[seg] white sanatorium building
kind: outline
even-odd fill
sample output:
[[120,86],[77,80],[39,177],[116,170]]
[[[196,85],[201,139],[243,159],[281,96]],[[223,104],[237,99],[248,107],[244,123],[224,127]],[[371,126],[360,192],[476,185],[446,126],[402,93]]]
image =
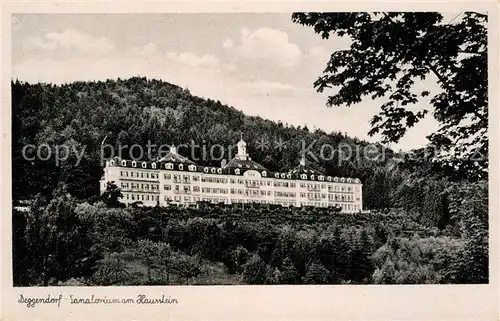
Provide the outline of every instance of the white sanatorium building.
[[300,165],[286,173],[270,172],[261,165],[251,160],[246,151],[246,144],[242,139],[237,143],[238,154],[226,164],[222,163],[220,167],[210,167],[200,166],[179,154],[172,145],[168,154],[156,162],[149,162],[122,160],[117,157],[106,162],[103,176],[100,182],[101,194],[105,190],[108,182],[113,182],[121,189],[123,196],[121,202],[127,204],[138,202],[148,206],[165,206],[170,203],[179,204],[191,204],[201,201],[230,204],[245,203],[277,204],[287,206],[341,207],[343,212],[358,212],[362,210],[362,185],[359,179],[326,176],[316,170],[306,166],[304,157],[300,160]]

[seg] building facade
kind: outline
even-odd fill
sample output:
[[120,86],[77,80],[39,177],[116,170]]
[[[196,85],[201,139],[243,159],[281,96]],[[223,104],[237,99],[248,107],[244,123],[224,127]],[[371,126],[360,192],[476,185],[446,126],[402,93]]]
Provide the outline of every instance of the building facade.
[[137,202],[147,206],[175,204],[194,204],[199,201],[229,204],[254,203],[301,207],[305,206],[342,208],[342,212],[351,213],[362,211],[362,185],[359,179],[327,176],[308,166],[303,156],[297,167],[287,172],[271,172],[261,165],[251,160],[246,150],[246,143],[241,139],[237,144],[238,154],[226,164],[222,163],[220,167],[208,167],[199,165],[177,153],[175,146],[171,146],[169,153],[158,161],[154,162],[123,160],[117,157],[107,161],[100,184],[101,194],[106,188],[108,182],[113,182],[121,189],[123,196],[120,201],[128,205]]

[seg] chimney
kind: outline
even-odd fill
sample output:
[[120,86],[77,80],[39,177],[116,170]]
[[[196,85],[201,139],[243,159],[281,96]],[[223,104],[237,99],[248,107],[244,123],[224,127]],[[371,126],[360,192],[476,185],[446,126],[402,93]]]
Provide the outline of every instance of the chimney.
[[226,166],[227,162],[227,160],[226,159],[222,159],[221,164],[221,168],[224,168]]

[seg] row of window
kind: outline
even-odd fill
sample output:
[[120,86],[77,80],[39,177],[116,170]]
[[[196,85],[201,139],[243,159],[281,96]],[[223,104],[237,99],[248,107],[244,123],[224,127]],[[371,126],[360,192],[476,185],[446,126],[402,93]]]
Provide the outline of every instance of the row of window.
[[[348,202],[353,202],[354,200],[354,199],[353,195],[342,195],[332,194],[328,194],[328,200],[330,201],[334,201],[339,202],[337,201]],[[359,197],[357,199],[359,202]]]
[[[120,171],[120,176],[122,177],[141,178],[145,178],[158,179],[159,177],[158,173],[150,172],[128,171]],[[129,175],[130,173],[130,177]]]
[[202,193],[207,193],[222,194],[226,194],[228,193],[228,189],[222,188],[215,188],[203,187],[202,189]]
[[[333,177],[327,176],[325,180],[331,181],[345,183],[360,183],[359,179],[343,178]],[[203,169],[205,173],[213,173],[222,174],[222,168],[209,168],[207,167]],[[292,175],[287,173],[274,173],[275,178],[290,179],[292,178]],[[310,175],[310,178],[314,180],[316,176],[319,181],[324,181],[326,176],[322,175],[314,176],[316,175]],[[172,163],[165,164],[165,168],[171,170],[175,168]],[[196,171],[197,167],[194,165],[188,165],[189,171]],[[147,162],[142,162],[140,166],[143,168],[147,168]],[[184,165],[179,163],[178,168],[180,170],[184,170]],[[307,174],[301,174],[300,177],[302,179],[307,179]],[[137,162],[132,160],[132,167],[137,167]],[[157,169],[156,163],[151,163],[152,169]],[[235,174],[240,176],[240,170],[235,168]],[[262,176],[267,177],[267,172],[262,170]],[[115,161],[113,160],[109,162],[111,166],[115,166]],[[126,166],[126,161],[124,160],[121,162],[122,166]]]
[[275,191],[274,196],[279,197],[291,197],[295,198],[296,197],[296,193],[292,192],[283,192]]
[[[129,177],[158,179],[159,177],[157,173],[120,171],[120,175],[123,177]],[[173,174],[174,182],[179,183],[183,182],[185,183],[189,183],[191,178],[194,182],[198,182],[200,178],[199,176],[180,175]],[[244,184],[249,187],[259,187],[259,180],[247,180],[230,178],[230,184]],[[349,186],[334,186],[328,185],[328,192],[344,192],[353,193],[353,187]],[[202,177],[200,181],[204,182],[225,184],[228,182],[227,178],[211,177]],[[301,188],[307,188],[310,190],[326,189],[326,184],[299,183]],[[291,182],[285,182],[277,181],[273,183],[275,187],[286,187],[295,188],[297,183]],[[260,186],[272,186],[273,182],[268,180],[260,180]],[[164,179],[169,180],[172,178],[172,174],[164,174]],[[359,193],[360,187],[356,186],[355,191]]]
[[135,183],[121,182],[121,188],[124,189],[130,189],[128,188],[135,189],[154,190],[159,190],[159,184],[138,183]]
[[[164,199],[166,201],[183,202],[187,203],[192,202],[203,201],[215,203],[224,203],[229,204],[229,202],[233,204],[246,204],[250,203],[271,204],[286,206],[296,206],[296,203],[293,201],[279,200],[255,200],[237,199],[233,198],[229,199],[225,198],[203,197],[202,198],[198,197],[184,196],[185,197],[177,196],[165,196]],[[307,206],[326,207],[330,206],[341,207],[345,211],[360,211],[360,206],[356,204],[349,204],[317,202],[300,202],[301,206]]]
[[231,194],[248,195],[259,196],[257,195],[265,196],[266,194],[271,197],[272,193],[271,191],[257,190],[253,190],[237,189],[232,188],[231,191],[230,189]]
[[[340,192],[353,193],[353,187],[347,186],[328,186],[328,193]],[[121,185],[122,188],[142,188],[149,189],[150,184],[126,183],[122,182]],[[240,179],[236,181],[239,185],[245,183],[245,187],[258,187],[259,181],[253,180],[244,180]],[[310,190],[315,191],[319,191],[319,188],[325,188],[324,184],[320,185],[306,184],[301,183],[300,187],[304,188],[306,187]],[[219,178],[207,177],[205,181],[202,177],[202,181],[207,182],[220,183],[224,184],[227,183],[227,179],[223,178]],[[294,188],[296,183],[282,182],[275,182],[274,186],[278,187],[289,187]],[[189,176],[185,175],[182,177],[179,175],[174,175],[174,182],[180,183],[182,178],[185,182],[189,182]],[[262,180],[259,184],[270,186],[271,182]],[[151,184],[151,189],[158,189],[158,184]],[[165,185],[164,190],[171,190],[170,185]],[[199,177],[197,176],[193,176],[193,181],[198,181]],[[148,173],[139,173],[142,174],[146,174],[145,178],[149,178],[148,177]],[[359,187],[355,187],[356,192],[359,192]],[[170,179],[170,174],[164,174],[169,177],[165,179]],[[149,176],[151,179],[156,177]],[[132,174],[135,172],[131,172]]]
[[134,201],[157,201],[159,200],[159,196],[158,195],[140,194],[124,193],[124,196],[125,200]]
[[213,177],[202,177],[202,182],[215,183],[223,184],[227,184],[228,181],[227,178]]

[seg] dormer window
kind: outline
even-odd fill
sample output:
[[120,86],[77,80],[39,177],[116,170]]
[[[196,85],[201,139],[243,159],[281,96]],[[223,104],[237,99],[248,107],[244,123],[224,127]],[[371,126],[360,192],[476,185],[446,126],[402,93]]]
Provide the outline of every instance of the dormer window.
[[217,171],[218,174],[222,174],[222,169],[220,168],[218,168]]
[[283,178],[284,179],[286,175],[283,173],[281,174],[281,178]]
[[351,178],[348,178],[347,181],[347,183],[351,183]]
[[204,172],[207,173],[209,172],[209,168],[205,167],[207,168],[204,168]]
[[267,176],[267,172],[265,171],[263,171],[262,174],[263,177],[266,177]]
[[275,176],[275,178],[279,178],[279,173],[276,173]]
[[156,169],[156,163],[153,163],[151,164],[153,169]]
[[235,169],[235,174],[239,175],[240,174],[240,170],[239,169]]
[[330,183],[332,181],[332,177],[330,176],[328,176],[327,179]]
[[334,177],[334,182],[338,182],[339,178],[338,180],[338,177]]
[[345,178],[341,178],[340,182],[344,183],[345,182]]
[[172,163],[168,163],[165,165],[166,169],[173,169],[173,164]]
[[132,165],[133,167],[137,167],[137,162],[136,161],[132,161]]
[[211,173],[216,173],[216,169],[215,168],[211,168]]
[[142,162],[142,168],[146,168],[147,167],[147,163],[146,162]]
[[307,179],[307,175],[305,174],[301,174],[301,179]]
[[183,165],[181,164],[178,165],[179,170],[183,170]]
[[286,177],[288,178],[286,179],[291,179],[291,175],[289,174],[288,173]]
[[191,165],[188,167],[190,171],[195,171],[196,170],[196,166],[195,165]]
[[310,176],[311,180],[314,180],[315,176],[313,175]]
[[323,177],[322,175],[317,178],[322,181],[324,180],[324,175]]
[[124,160],[122,160],[121,163],[122,166],[126,166],[126,161]]
[[359,185],[360,181],[360,180],[356,178],[355,181],[355,183],[358,183]]
[[115,161],[113,160],[112,159],[109,163],[110,166],[114,166],[115,165]]

